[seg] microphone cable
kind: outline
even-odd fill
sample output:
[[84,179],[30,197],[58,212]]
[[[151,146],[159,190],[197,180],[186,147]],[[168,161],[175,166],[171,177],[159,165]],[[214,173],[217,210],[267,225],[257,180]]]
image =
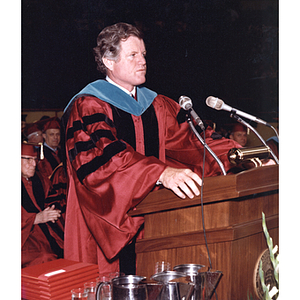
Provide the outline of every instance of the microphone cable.
[[[204,141],[203,150],[203,157],[202,176],[202,184],[200,190],[201,194],[200,195],[201,213],[202,219],[202,223],[203,233],[205,241],[205,246],[206,246],[209,263],[209,272],[212,268],[212,265],[210,253],[207,240],[205,225],[204,218],[204,212],[203,195],[203,191],[205,168],[206,146],[205,138],[205,130],[203,130],[203,143]],[[196,135],[199,139],[198,134],[198,133],[193,125],[190,117],[188,113],[187,117],[187,121],[189,124],[192,130]],[[216,300],[218,300],[216,289],[214,291],[216,298]]]
[[204,214],[203,195],[203,188],[205,169],[205,164],[206,150],[206,146],[209,147],[206,145],[205,138],[205,130],[202,130],[203,134],[203,140],[201,137],[199,133],[194,126],[189,113],[187,114],[186,115],[186,120],[188,124],[189,124],[191,129],[203,146],[203,157],[202,176],[202,184],[200,190],[200,201],[201,207],[202,223],[203,231],[205,242],[206,247],[208,255],[209,265],[210,269],[212,269],[212,265],[211,260],[207,239],[205,226],[204,219]]
[[[201,207],[202,223],[203,231],[208,257],[210,270],[209,271],[212,269],[212,264],[209,250],[206,233],[204,218],[204,213],[203,194],[203,185],[205,170],[205,163],[206,147],[202,147],[204,148],[203,153],[203,158],[202,177],[201,193],[200,197]],[[203,130],[203,139],[205,144],[206,144],[205,139],[205,130]],[[214,291],[216,299],[217,300],[218,300],[217,292],[215,288]]]
[[[203,159],[202,176],[202,181],[200,198],[201,206],[202,224],[204,237],[205,241],[205,245],[206,245],[209,262],[210,269],[212,269],[212,264],[209,250],[208,245],[207,239],[205,226],[204,219],[204,212],[203,195],[203,185],[205,170],[205,161],[206,151],[206,147],[203,147]],[[205,143],[205,131],[203,131],[203,139]]]

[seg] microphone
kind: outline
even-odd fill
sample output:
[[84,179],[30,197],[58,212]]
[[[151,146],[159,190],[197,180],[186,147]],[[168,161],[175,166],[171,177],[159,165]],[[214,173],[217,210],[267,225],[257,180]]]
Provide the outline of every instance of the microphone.
[[218,98],[211,96],[209,96],[206,100],[206,104],[210,107],[217,110],[223,110],[228,111],[255,122],[258,123],[265,125],[269,127],[273,127],[265,121],[255,117],[249,114],[238,110],[224,103],[224,101]]
[[[196,122],[204,132],[204,137],[205,135],[205,128],[203,122],[193,109],[192,106],[192,102],[190,98],[186,96],[180,96],[179,100],[179,104],[182,109],[189,111],[190,114]],[[197,130],[196,130],[190,117],[187,120],[190,126],[190,127],[198,139],[201,143],[208,151],[217,162],[224,176],[225,174],[226,176],[226,171],[224,166],[222,162],[217,156],[210,148],[205,142],[200,135]]]
[[197,114],[192,107],[192,101],[189,97],[185,96],[180,96],[179,100],[179,104],[181,108],[189,112],[193,118],[196,122],[199,127],[204,131],[205,131],[205,127],[202,120],[200,118]]

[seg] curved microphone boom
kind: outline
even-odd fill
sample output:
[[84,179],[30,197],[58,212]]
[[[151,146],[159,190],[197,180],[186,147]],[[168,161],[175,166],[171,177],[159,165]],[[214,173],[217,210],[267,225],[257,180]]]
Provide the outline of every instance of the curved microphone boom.
[[[186,96],[181,96],[179,99],[179,104],[184,110],[188,110],[197,123],[201,128],[204,132],[204,137],[205,135],[205,128],[203,123],[199,116],[196,113],[192,108],[192,102],[190,98]],[[222,162],[217,156],[205,142],[200,135],[197,130],[196,130],[190,117],[188,117],[187,121],[190,126],[191,129],[201,143],[208,151],[218,164],[224,176],[225,174],[226,176],[226,171],[224,166]]]
[[216,97],[210,96],[206,99],[206,105],[210,107],[217,110],[223,110],[228,111],[235,114],[250,120],[255,122],[258,123],[265,125],[269,127],[273,127],[265,121],[255,117],[249,114],[238,110],[224,103],[224,101]]
[[269,151],[272,157],[276,163],[277,164],[279,164],[279,161],[277,157],[272,150],[266,143],[259,133],[248,123],[244,120],[238,116],[234,113],[231,113],[230,117],[234,119],[251,130],[253,131],[263,144]]
[[204,131],[205,131],[205,127],[202,120],[200,118],[197,114],[192,107],[192,101],[189,97],[185,96],[180,96],[179,101],[179,103],[180,107],[189,112],[190,114],[196,122],[199,127]]

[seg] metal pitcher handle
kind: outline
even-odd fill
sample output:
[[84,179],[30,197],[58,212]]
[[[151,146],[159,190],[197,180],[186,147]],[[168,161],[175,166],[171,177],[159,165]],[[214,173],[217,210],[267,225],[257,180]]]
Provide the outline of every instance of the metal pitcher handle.
[[[111,289],[110,284],[109,282],[100,282],[97,287],[96,292],[96,300],[110,300],[112,299],[110,293]],[[106,285],[109,286],[109,295],[105,295],[104,299],[101,295],[101,292]]]

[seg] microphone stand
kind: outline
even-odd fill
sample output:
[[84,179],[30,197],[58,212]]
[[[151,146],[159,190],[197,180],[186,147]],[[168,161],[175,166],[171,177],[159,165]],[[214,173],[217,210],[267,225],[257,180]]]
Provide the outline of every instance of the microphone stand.
[[198,139],[201,143],[208,151],[217,162],[224,176],[225,175],[227,174],[224,167],[223,163],[220,160],[216,155],[204,141],[200,135],[195,128],[191,119],[189,115],[187,118],[187,121],[191,128],[194,133]]
[[240,123],[242,124],[253,131],[259,139],[269,151],[272,157],[279,166],[279,161],[275,154],[273,153],[272,149],[268,146],[264,140],[256,130],[248,123],[241,118],[233,111],[230,115],[230,117],[236,120]]
[[[186,116],[186,119],[191,129],[201,143],[204,147],[203,156],[204,157],[203,161],[202,178],[204,178],[205,158],[205,150],[209,150],[208,151],[213,157],[217,162],[224,176],[226,175],[226,172],[224,166],[220,160],[216,155],[205,142],[205,127],[203,131],[199,124],[198,125],[202,130],[204,133],[204,141],[198,132],[195,128],[191,119],[191,116],[189,112]],[[212,266],[210,254],[207,240],[206,233],[204,218],[203,199],[203,183],[201,186],[201,207],[202,221],[203,231],[208,257],[210,267],[209,270],[212,269]],[[216,290],[214,291],[216,298],[217,300],[218,298]]]

